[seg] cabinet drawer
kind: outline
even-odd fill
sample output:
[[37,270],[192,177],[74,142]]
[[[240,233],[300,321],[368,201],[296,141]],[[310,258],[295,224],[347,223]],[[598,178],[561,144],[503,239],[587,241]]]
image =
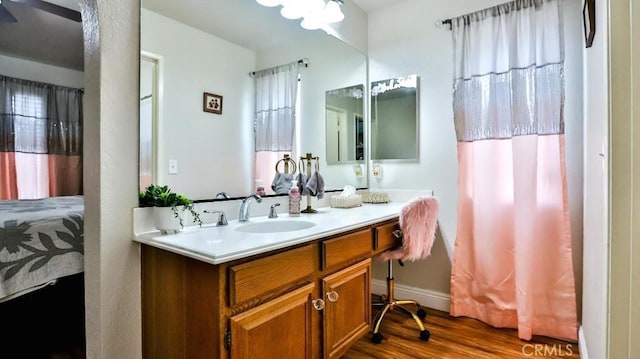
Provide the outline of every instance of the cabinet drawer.
[[371,252],[371,231],[368,227],[367,229],[356,232],[330,240],[326,240],[322,242],[322,270],[326,269],[338,264],[369,256]]
[[395,221],[390,223],[379,226],[374,229],[373,254],[374,256],[384,251],[401,245],[401,240],[396,238],[392,233],[394,230],[399,229],[399,221]]
[[232,306],[250,299],[258,297],[268,292],[300,280],[314,273],[314,254],[313,247],[309,245],[304,247],[298,248],[238,265],[229,268],[229,301]]

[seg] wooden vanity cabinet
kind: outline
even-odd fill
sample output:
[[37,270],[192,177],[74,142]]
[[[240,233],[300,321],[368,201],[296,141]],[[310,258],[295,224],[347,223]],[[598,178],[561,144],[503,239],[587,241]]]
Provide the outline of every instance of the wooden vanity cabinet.
[[[142,246],[143,357],[179,359],[210,358],[250,359],[261,358],[339,358],[358,340],[369,331],[371,320],[371,257],[375,251],[375,236],[385,235],[378,231],[394,221],[386,222],[291,248],[217,265],[213,265],[146,245]],[[384,240],[386,246],[394,243]]]

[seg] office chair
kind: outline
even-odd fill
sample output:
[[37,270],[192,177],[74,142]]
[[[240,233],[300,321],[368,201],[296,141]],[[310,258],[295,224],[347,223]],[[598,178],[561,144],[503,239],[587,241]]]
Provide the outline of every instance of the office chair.
[[[394,237],[402,239],[402,244],[399,248],[381,253],[381,258],[387,261],[388,276],[386,280],[387,284],[387,292],[386,297],[381,297],[381,301],[372,303],[376,307],[383,307],[374,319],[372,325],[372,342],[377,344],[381,342],[383,337],[379,331],[382,320],[389,310],[397,310],[414,319],[420,331],[420,340],[429,341],[430,333],[424,326],[422,321],[426,316],[426,312],[416,300],[401,300],[395,299],[394,293],[393,260],[398,260],[401,266],[404,261],[413,261],[425,258],[430,255],[435,237],[439,207],[438,200],[434,197],[428,196],[414,199],[402,208],[399,218],[400,229],[393,232]],[[405,305],[414,305],[417,309],[415,314],[402,306]]]

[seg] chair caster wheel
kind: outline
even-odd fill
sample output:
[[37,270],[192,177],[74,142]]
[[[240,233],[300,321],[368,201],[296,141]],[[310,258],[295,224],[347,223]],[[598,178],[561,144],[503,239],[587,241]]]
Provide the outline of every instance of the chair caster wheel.
[[419,308],[417,311],[416,315],[421,319],[424,319],[427,315],[426,311],[422,308]]
[[430,337],[430,332],[426,329],[420,332],[420,339],[423,341],[428,341]]
[[382,343],[381,342],[383,338],[383,335],[380,333],[374,333],[371,338],[371,341],[376,344]]

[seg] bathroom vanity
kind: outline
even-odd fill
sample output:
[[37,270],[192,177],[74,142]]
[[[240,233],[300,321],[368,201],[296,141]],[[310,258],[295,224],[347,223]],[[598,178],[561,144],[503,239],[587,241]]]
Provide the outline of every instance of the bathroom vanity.
[[[295,220],[286,216],[273,220],[263,218],[244,223],[230,221],[229,226],[217,228],[190,229],[175,235],[150,234],[135,237],[142,245],[142,263],[143,357],[151,358],[340,358],[352,344],[369,332],[371,321],[371,257],[399,244],[391,233],[397,226],[401,204],[390,203],[382,205],[367,205],[352,209],[320,209],[319,213],[299,217],[300,222],[313,223],[309,228],[296,229]],[[277,220],[284,225],[282,232],[275,232]]]

